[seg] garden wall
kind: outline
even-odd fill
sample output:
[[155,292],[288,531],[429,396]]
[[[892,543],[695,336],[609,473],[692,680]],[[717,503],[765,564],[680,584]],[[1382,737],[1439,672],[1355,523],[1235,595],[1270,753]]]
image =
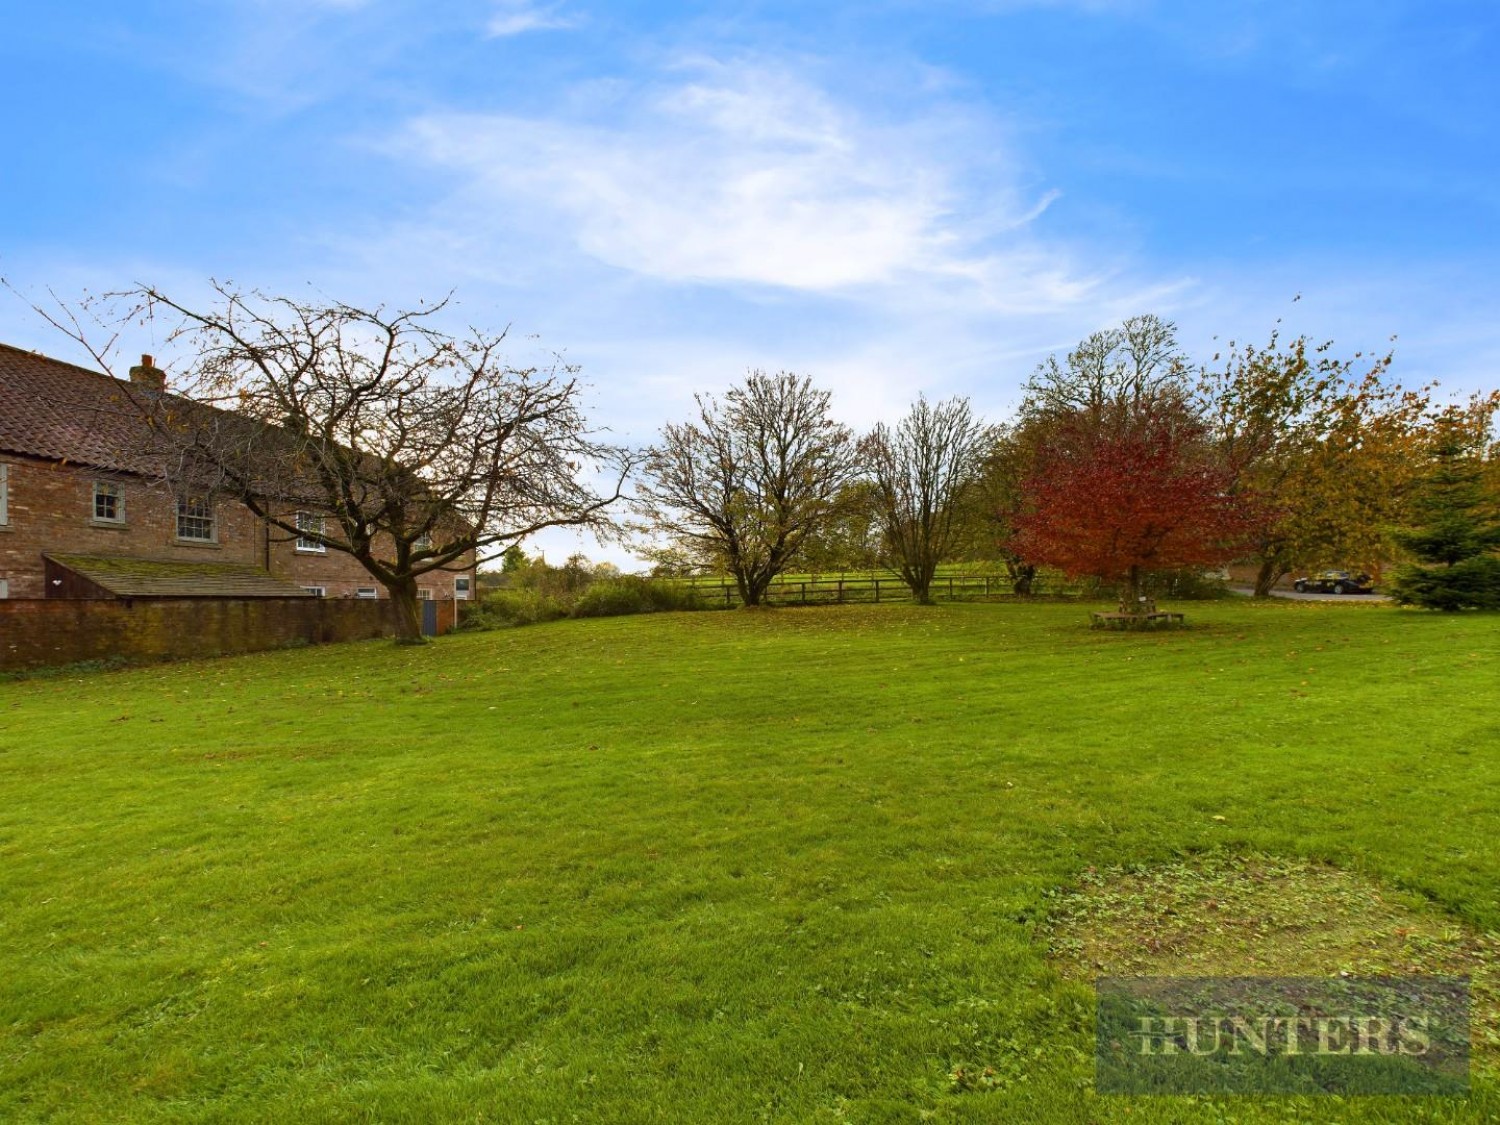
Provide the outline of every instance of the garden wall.
[[98,600],[38,599],[0,600],[0,672],[95,661],[142,662],[244,653],[304,644],[332,643],[388,636],[394,632],[390,600],[291,598],[237,599],[189,598]]

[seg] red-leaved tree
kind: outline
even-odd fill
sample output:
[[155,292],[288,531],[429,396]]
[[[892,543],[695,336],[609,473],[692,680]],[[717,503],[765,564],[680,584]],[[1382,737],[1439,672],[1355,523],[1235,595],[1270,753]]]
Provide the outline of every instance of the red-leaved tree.
[[1024,511],[1013,520],[1015,549],[1025,558],[1063,570],[1071,577],[1089,576],[1120,584],[1130,606],[1138,603],[1143,575],[1151,571],[1223,565],[1243,553],[1255,506],[1245,495],[1231,496],[1232,475],[1213,455],[1204,425],[1191,411],[1174,402],[1158,402],[1154,408],[1100,427],[1098,420],[1081,415],[1060,421],[1038,452],[1033,471],[1023,485]]

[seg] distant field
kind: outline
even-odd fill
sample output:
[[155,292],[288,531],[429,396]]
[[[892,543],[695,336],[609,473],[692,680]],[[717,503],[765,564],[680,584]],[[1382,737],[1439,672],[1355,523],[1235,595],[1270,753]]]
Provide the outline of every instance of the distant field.
[[[1157,634],[1092,633],[1076,603],[859,606],[587,620],[449,638],[419,651],[375,643],[0,685],[0,1121],[323,1122],[1205,1122],[1500,1121],[1500,1091],[1486,1076],[1468,1100],[1102,1099],[1092,1091],[1092,992],[1048,963],[1044,923],[1053,895],[1092,868],[1172,862],[1199,850],[1331,861],[1390,886],[1408,907],[1488,930],[1500,929],[1500,623],[1493,617],[1428,615],[1377,607],[1239,600],[1187,606],[1189,628]],[[954,1078],[987,1068],[983,1089]]]

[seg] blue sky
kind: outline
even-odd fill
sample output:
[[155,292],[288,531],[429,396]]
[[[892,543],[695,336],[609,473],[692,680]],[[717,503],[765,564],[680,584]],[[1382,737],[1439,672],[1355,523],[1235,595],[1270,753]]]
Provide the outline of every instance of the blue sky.
[[[149,0],[33,5],[10,15],[0,54],[8,152],[0,171],[0,272],[23,290],[71,295],[146,281],[192,295],[212,276],[293,294],[315,288],[348,301],[402,305],[455,289],[463,321],[514,330],[518,360],[555,348],[582,366],[597,419],[636,442],[687,410],[693,390],[720,389],[752,367],[803,370],[834,390],[839,413],[857,427],[897,413],[916,392],[969,394],[986,414],[1003,418],[1035,362],[1092,330],[1144,310],[1176,319],[1189,350],[1207,360],[1217,338],[1264,339],[1277,317],[1348,352],[1396,343],[1398,375],[1459,391],[1500,383],[1500,78],[1500,4],[1472,2],[1021,0],[708,5],[511,0]],[[0,340],[80,358],[17,300],[0,301]],[[153,350],[147,331],[123,352]]]

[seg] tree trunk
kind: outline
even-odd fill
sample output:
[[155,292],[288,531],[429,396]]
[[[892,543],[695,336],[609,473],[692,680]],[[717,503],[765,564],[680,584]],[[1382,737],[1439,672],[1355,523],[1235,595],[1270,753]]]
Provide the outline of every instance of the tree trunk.
[[396,630],[396,643],[404,645],[419,645],[427,642],[422,633],[421,606],[417,595],[417,585],[414,578],[407,578],[390,584],[387,588],[392,599]]
[[1258,598],[1269,597],[1277,581],[1286,573],[1273,559],[1268,557],[1262,560],[1255,579],[1253,595]]
[[1129,568],[1126,590],[1125,603],[1125,612],[1136,613],[1140,607],[1141,575],[1139,567],[1134,565]]
[[1013,593],[1027,596],[1031,595],[1037,567],[1031,565],[1023,564],[1012,569]]
[[761,603],[768,582],[760,580],[750,575],[737,571],[735,575],[737,587],[743,603],[746,608],[758,607]]
[[935,567],[924,565],[920,565],[915,567],[907,568],[905,578],[917,604],[922,605],[932,605],[933,601],[930,591]]

